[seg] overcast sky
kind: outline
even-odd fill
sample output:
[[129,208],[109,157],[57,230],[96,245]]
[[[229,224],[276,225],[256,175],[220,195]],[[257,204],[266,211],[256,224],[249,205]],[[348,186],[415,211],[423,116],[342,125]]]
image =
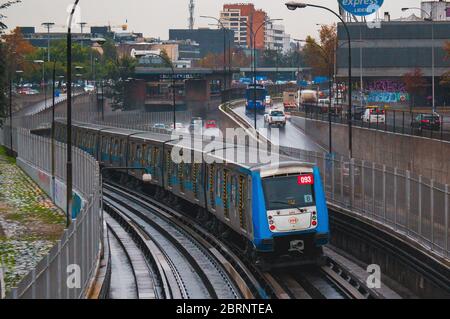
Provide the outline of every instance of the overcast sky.
[[[188,0],[80,0],[81,20],[90,26],[109,25],[121,25],[128,19],[129,31],[141,32],[148,37],[159,37],[167,40],[169,28],[187,28],[188,22]],[[317,28],[316,23],[323,24],[329,24],[336,21],[335,17],[325,11],[313,8],[309,8],[290,12],[284,5],[287,0],[255,0],[251,1],[243,0],[230,1],[216,0],[195,0],[195,27],[208,27],[209,21],[198,17],[202,15],[211,15],[217,17],[224,3],[254,3],[256,7],[265,10],[271,18],[283,18],[287,32],[296,38],[305,38],[308,34],[317,35]],[[39,26],[38,30],[44,30],[40,26],[42,22],[51,21],[56,23],[59,27],[54,29],[59,31],[63,30],[62,26],[66,23],[67,15],[67,8],[74,0],[22,0],[22,3],[18,4],[3,13],[7,16],[6,23],[10,28],[17,26]],[[380,15],[389,10],[393,18],[410,15],[412,13],[402,13],[401,8],[405,6],[420,6],[420,0],[385,0]],[[308,0],[312,3],[324,5],[338,11],[337,0]],[[79,32],[78,26],[74,31]],[[421,12],[415,11],[418,16]]]

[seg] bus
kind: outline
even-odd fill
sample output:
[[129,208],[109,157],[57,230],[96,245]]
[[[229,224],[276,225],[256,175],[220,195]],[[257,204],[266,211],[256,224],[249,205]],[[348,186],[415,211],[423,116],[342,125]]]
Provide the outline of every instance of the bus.
[[[267,91],[263,85],[256,84],[256,85],[252,84],[247,86],[246,95],[246,112],[254,112],[255,108],[258,113],[264,114],[265,112],[266,104],[265,99],[266,101]],[[255,90],[256,91],[256,100],[255,98]]]

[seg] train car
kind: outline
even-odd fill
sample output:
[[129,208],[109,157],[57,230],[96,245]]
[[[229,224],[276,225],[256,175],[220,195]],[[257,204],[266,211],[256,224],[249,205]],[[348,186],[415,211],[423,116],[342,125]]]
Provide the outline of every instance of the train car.
[[[216,154],[204,152],[205,140],[195,147],[183,144],[177,139],[172,140],[168,135],[113,128],[101,128],[97,126],[73,125],[76,145],[92,153],[103,166],[114,167],[120,166],[144,168],[144,172],[131,169],[126,172],[130,177],[141,179],[144,173],[152,175],[150,183],[164,192],[163,196],[172,196],[195,205],[204,212],[204,225],[210,225],[213,232],[220,236],[231,231],[234,238],[238,238],[243,249],[254,263],[266,269],[276,267],[313,263],[320,260],[322,246],[328,243],[329,231],[328,214],[325,196],[318,167],[281,156],[279,162],[266,165],[236,162],[220,153]],[[234,147],[237,159],[241,153],[250,152],[244,147]],[[173,156],[176,151],[188,160],[174,161]],[[57,125],[57,138],[64,136],[64,128]]]

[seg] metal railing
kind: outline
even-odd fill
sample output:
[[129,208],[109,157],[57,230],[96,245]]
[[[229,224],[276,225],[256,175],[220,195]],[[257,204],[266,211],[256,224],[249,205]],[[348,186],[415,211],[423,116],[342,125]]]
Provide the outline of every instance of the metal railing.
[[427,178],[410,172],[373,163],[340,156],[336,158],[329,155],[292,148],[280,147],[282,153],[299,160],[316,164],[321,169],[324,186],[329,204],[345,209],[350,212],[366,219],[380,223],[401,234],[406,236],[442,257],[449,258],[449,210],[450,190],[449,185],[442,185]]
[[[429,121],[429,119],[423,119],[423,123],[418,117],[426,113],[414,111],[384,110],[385,121],[379,121],[377,116],[375,120],[367,122],[362,119],[364,108],[356,108],[353,113],[352,126],[367,128],[382,131],[429,138],[445,141],[450,141],[450,113],[441,112],[439,121]],[[316,104],[311,104],[300,106],[300,112],[294,112],[293,115],[303,116],[307,118],[322,121],[329,122],[328,109],[326,106],[321,107]],[[332,107],[332,115],[331,119],[333,123],[348,124],[347,110],[347,106],[340,105],[336,113]]]
[[[82,195],[85,204],[77,218],[63,234],[61,238],[44,259],[40,261],[34,269],[20,281],[17,287],[12,289],[8,298],[34,298],[41,299],[45,298],[58,299],[79,298],[83,297],[93,277],[99,258],[101,243],[101,219],[99,203],[99,165],[93,157],[74,147],[73,152],[73,169],[77,172],[74,176],[74,191]],[[20,128],[16,129],[16,151],[19,159],[51,175],[51,143],[49,139],[31,134],[28,130]],[[66,145],[56,142],[55,147],[56,160],[55,167],[55,177],[64,183],[66,177],[65,165],[66,159]]]

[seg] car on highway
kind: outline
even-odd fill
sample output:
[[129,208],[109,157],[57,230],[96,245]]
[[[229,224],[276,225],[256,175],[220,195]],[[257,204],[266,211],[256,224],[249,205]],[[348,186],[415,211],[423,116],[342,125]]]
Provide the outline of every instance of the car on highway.
[[271,97],[272,96],[267,95],[269,96],[266,96],[265,101],[266,107],[272,107],[273,103],[273,101]]
[[[175,124],[175,131],[182,133],[189,133],[189,131],[185,126],[183,123],[176,122],[178,123]],[[170,128],[173,132],[174,129],[174,125],[172,124],[171,124]]]
[[95,86],[93,85],[87,85],[84,87],[84,91],[87,93],[91,93],[95,91]]
[[266,125],[271,126],[275,125],[285,127],[286,125],[286,117],[285,112],[279,109],[273,109],[264,115],[264,120]]
[[362,117],[362,121],[368,123],[385,123],[386,118],[385,115],[385,111],[383,108],[377,107],[370,107],[366,108],[364,113]]
[[165,129],[167,128],[165,124],[161,123],[155,123],[152,127],[155,129]]
[[189,127],[189,131],[192,133],[201,134],[203,129],[203,119],[200,117],[193,117],[191,120]]
[[416,116],[416,117],[412,119],[411,127],[420,129],[437,130],[439,131],[441,128],[442,120],[439,114],[435,113],[436,114],[420,114]]
[[207,120],[205,124],[205,128],[208,129],[218,128],[217,127],[217,122],[214,120]]

